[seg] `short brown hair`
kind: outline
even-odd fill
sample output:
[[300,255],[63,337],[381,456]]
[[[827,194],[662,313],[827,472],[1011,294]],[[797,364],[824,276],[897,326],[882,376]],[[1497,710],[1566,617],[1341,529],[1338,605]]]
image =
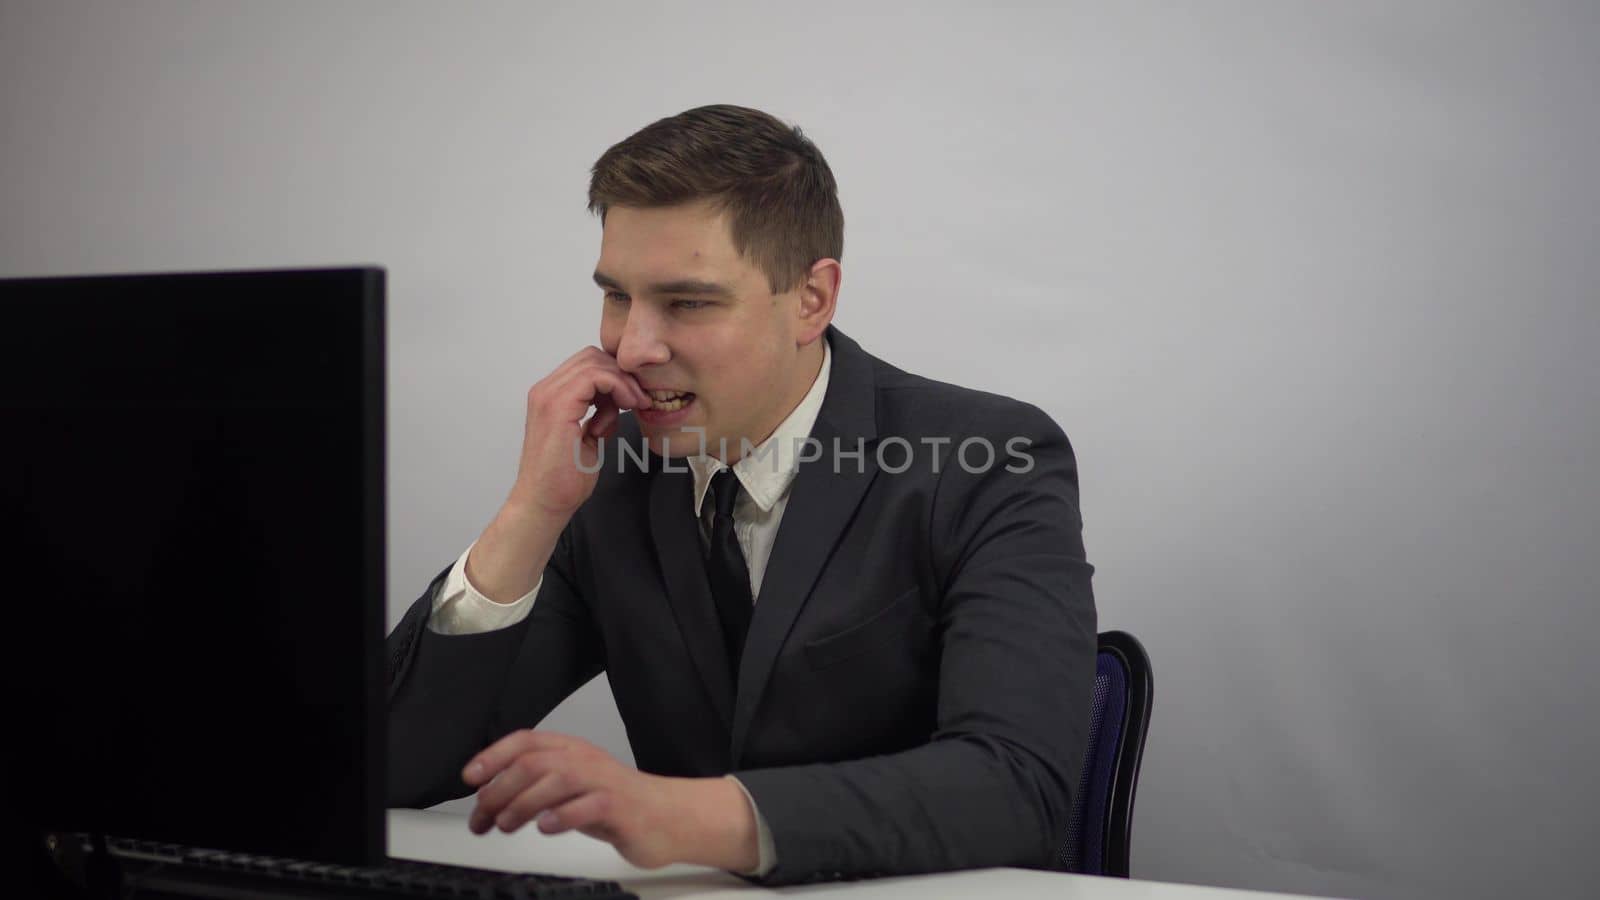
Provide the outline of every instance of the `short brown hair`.
[[603,226],[607,209],[613,205],[649,208],[707,199],[728,214],[734,249],[766,275],[773,294],[800,286],[814,261],[825,258],[842,259],[843,221],[835,180],[820,150],[801,131],[764,112],[739,106],[721,104],[698,107],[654,122],[606,150],[591,169],[588,211],[599,214]]

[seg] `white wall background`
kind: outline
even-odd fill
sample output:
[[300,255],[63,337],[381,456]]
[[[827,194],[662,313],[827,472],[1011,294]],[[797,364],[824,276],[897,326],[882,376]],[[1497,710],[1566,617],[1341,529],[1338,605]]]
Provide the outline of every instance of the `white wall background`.
[[[1029,399],[1053,413],[1076,443],[1102,625],[1139,634],[1156,661],[1156,708],[1135,823],[1137,877],[1377,897],[1576,895],[1594,890],[1596,829],[1595,587],[1600,313],[1599,10],[1594,3],[1264,2],[1057,4],[979,10],[979,4],[524,4],[3,2],[0,11],[0,276],[378,262],[390,269],[390,621],[487,523],[514,476],[525,388],[598,332],[598,223],[583,211],[588,168],[606,147],[652,120],[710,102],[754,105],[801,125],[823,148],[840,182],[848,229],[838,324],[875,353],[915,372]],[[550,722],[629,755],[603,678],[573,697]]]

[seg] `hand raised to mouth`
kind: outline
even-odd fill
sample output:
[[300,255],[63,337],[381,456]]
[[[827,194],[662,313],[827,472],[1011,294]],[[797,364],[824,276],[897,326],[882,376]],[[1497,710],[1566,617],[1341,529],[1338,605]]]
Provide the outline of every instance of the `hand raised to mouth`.
[[[466,562],[466,577],[487,599],[506,604],[529,592],[536,585],[565,525],[593,492],[599,477],[599,442],[614,435],[622,409],[647,410],[655,403],[634,377],[621,369],[613,356],[592,345],[575,353],[528,391],[524,435],[517,476],[507,500],[473,548]],[[585,421],[591,407],[596,413]]]
[[[622,371],[614,357],[592,345],[577,352],[528,391],[524,443],[512,496],[553,515],[563,515],[563,523],[591,494],[598,479],[598,442],[614,435],[622,409],[651,409],[656,402],[631,374]],[[595,412],[585,423],[584,418],[592,406]]]

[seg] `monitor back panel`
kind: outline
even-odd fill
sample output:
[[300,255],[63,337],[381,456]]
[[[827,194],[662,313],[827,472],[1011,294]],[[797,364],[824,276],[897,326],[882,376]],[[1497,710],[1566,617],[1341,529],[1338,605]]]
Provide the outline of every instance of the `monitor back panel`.
[[0,280],[0,445],[5,525],[6,685],[13,694],[9,809],[40,826],[358,864],[384,856],[382,647],[384,614],[384,287],[381,269],[355,269]]

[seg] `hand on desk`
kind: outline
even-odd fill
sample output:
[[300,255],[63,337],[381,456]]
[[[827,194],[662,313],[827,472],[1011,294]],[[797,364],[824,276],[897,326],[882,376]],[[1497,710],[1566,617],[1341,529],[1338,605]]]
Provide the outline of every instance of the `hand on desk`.
[[478,801],[468,825],[476,835],[495,827],[509,833],[537,818],[539,831],[550,835],[572,830],[612,844],[625,860],[642,868],[656,868],[679,861],[743,872],[753,869],[758,861],[757,827],[741,787],[725,778],[680,778],[652,775],[628,766],[582,738],[529,729],[513,732],[477,754],[462,771],[465,783],[477,788]]

